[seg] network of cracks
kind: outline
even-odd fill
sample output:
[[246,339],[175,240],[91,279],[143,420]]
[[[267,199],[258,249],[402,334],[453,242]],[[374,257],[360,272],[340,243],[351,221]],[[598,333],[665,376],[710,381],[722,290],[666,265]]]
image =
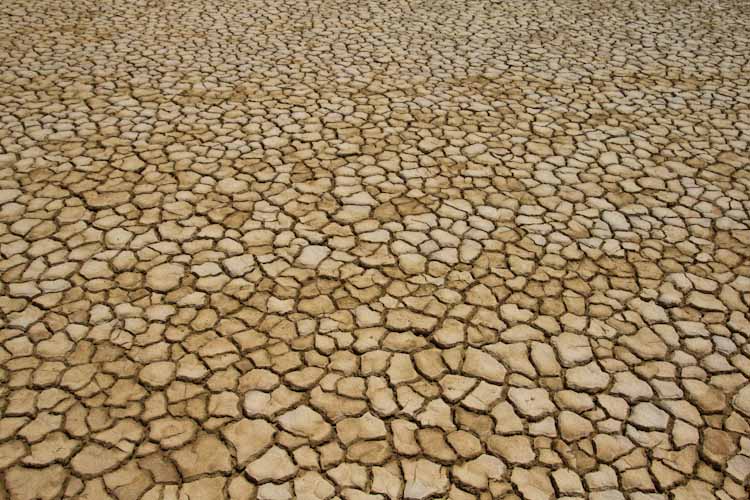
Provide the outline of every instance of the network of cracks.
[[4,0],[0,12],[0,499],[178,500],[261,499],[741,500],[750,497],[750,12],[746,1],[447,0]]

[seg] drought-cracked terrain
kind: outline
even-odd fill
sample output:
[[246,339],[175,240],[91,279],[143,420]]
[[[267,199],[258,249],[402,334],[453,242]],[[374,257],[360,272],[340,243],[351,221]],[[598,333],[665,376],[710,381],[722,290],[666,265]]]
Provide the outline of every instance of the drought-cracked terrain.
[[750,497],[750,6],[746,0],[537,0],[2,0],[0,7],[0,499],[177,500],[257,499],[741,500]]

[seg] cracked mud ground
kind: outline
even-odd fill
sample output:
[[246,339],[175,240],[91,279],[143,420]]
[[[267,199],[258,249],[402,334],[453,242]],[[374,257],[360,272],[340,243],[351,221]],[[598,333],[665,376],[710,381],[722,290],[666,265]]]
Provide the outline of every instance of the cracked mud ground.
[[750,84],[750,7],[744,1],[470,1],[4,0],[0,19],[0,499],[381,499],[747,500],[750,474]]

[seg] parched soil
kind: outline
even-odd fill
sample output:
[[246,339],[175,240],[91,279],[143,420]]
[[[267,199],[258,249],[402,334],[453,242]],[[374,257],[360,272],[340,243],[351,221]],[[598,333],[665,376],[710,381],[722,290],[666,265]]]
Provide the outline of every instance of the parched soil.
[[741,500],[750,497],[750,5],[747,0],[347,0],[0,0],[0,500],[438,499],[521,500]]

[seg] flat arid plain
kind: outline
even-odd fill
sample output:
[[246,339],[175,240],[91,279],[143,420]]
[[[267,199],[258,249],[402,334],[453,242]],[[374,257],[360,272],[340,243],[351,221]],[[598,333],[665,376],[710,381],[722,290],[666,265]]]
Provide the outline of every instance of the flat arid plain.
[[0,500],[474,499],[483,500],[744,500],[750,496],[750,8],[747,0],[452,0],[0,0]]

